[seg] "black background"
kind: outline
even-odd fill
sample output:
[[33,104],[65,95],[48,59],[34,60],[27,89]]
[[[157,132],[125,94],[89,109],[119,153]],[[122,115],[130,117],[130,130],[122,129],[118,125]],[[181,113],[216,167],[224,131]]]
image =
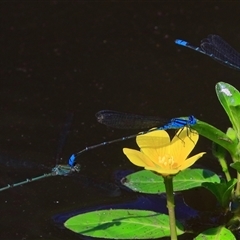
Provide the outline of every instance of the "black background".
[[[212,33],[220,36],[240,51],[239,10],[240,4],[236,2],[155,1],[7,1],[0,4],[1,32],[0,123],[1,175],[1,186],[35,176],[44,172],[25,168],[21,169],[6,166],[4,162],[6,158],[15,159],[16,164],[26,160],[51,167],[55,166],[55,158],[62,129],[69,113],[74,113],[74,117],[69,135],[62,152],[62,163],[66,163],[70,154],[90,145],[133,133],[129,131],[109,129],[96,122],[95,113],[103,109],[109,109],[140,114],[161,116],[167,118],[192,115],[225,131],[230,124],[216,97],[215,84],[220,81],[225,81],[240,89],[240,73],[224,66],[201,54],[175,45],[173,41],[177,38],[186,40],[198,46],[201,39]],[[51,218],[54,214],[73,209],[101,204],[125,201],[127,197],[112,198],[99,194],[93,189],[85,187],[71,178],[54,177],[9,190],[0,193],[1,218],[0,239],[80,239],[67,231],[61,230],[53,225]],[[82,155],[79,160],[82,166],[81,173],[95,179],[101,178],[106,181],[112,181],[112,173],[118,169],[138,169],[131,165],[122,153],[122,146],[130,147],[135,144],[131,141],[100,148]],[[199,161],[202,166],[214,170],[219,171],[216,161],[209,156]],[[208,140],[200,139],[200,143],[194,151],[211,151],[211,144]]]

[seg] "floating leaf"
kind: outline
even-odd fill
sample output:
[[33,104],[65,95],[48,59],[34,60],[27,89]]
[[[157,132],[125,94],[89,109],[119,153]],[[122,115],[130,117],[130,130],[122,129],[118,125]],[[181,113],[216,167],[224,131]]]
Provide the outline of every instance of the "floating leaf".
[[197,236],[194,240],[236,240],[235,236],[233,235],[231,231],[226,228],[222,226],[215,228],[213,228],[209,229],[203,232]]
[[[138,192],[154,194],[159,194],[165,192],[165,187],[163,178],[159,175],[147,170],[143,170],[129,175],[121,181],[123,184],[134,191]],[[173,179],[174,191],[180,191],[202,186],[201,185],[205,182],[215,182],[219,183],[220,181],[219,176],[214,173],[208,170],[202,169],[187,169],[179,173]]]
[[[151,239],[163,237],[170,236],[169,217],[166,215],[151,211],[142,210],[114,209],[109,210],[105,210],[95,211],[77,215],[69,219],[64,223],[65,227],[72,231],[81,235],[104,239]],[[183,234],[183,226],[177,221],[177,234],[179,235]]]

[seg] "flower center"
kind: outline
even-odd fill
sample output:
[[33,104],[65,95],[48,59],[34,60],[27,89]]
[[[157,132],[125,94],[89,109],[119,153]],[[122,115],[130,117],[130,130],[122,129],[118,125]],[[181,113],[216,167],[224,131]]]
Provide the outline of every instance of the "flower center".
[[174,160],[173,156],[169,154],[167,154],[163,156],[159,156],[158,160],[160,165],[164,168],[172,169],[177,168],[177,164]]

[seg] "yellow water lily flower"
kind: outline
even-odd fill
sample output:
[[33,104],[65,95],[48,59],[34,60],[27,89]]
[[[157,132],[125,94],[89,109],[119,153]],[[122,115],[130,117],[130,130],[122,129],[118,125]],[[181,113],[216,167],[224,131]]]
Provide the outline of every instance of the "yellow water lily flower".
[[199,136],[197,132],[186,127],[179,130],[171,141],[169,136],[167,132],[163,130],[150,131],[149,133],[142,135],[137,136],[136,141],[141,151],[125,148],[123,150],[124,153],[129,159],[133,164],[158,173],[163,176],[174,175],[183,170],[189,167],[195,163],[206,152],[202,152],[187,159],[188,156],[195,146],[198,140]]

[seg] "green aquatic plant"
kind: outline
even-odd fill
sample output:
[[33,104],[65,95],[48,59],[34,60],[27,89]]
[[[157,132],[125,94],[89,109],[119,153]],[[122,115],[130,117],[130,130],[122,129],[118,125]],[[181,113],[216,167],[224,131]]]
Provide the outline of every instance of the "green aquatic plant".
[[[197,120],[196,124],[188,128],[180,129],[171,142],[168,135],[165,131],[161,130],[152,131],[146,134],[137,136],[137,142],[141,151],[124,148],[124,152],[131,162],[136,165],[145,169],[127,176],[122,183],[129,188],[136,192],[151,194],[158,194],[165,193],[167,198],[168,215],[161,213],[152,211],[132,209],[115,209],[94,211],[80,214],[69,219],[64,223],[65,227],[79,234],[93,237],[111,239],[150,239],[171,236],[172,240],[177,239],[177,236],[185,232],[183,224],[175,219],[174,209],[179,206],[175,206],[173,192],[181,191],[185,191],[193,188],[200,187],[207,189],[215,196],[222,214],[228,217],[217,226],[211,227],[199,233],[195,238],[196,240],[203,239],[236,239],[233,233],[240,227],[240,209],[239,205],[240,193],[240,92],[229,84],[222,82],[216,83],[216,90],[217,96],[227,115],[231,123],[231,127],[225,133],[219,129],[203,121]],[[205,169],[194,169],[188,168],[203,156],[204,152],[188,158],[189,154],[196,144],[198,139],[198,134],[207,138],[213,143],[213,154],[218,160],[225,177],[220,177],[212,171]],[[227,151],[233,161],[229,164],[226,158]],[[236,176],[232,177],[229,170],[231,167]]]

